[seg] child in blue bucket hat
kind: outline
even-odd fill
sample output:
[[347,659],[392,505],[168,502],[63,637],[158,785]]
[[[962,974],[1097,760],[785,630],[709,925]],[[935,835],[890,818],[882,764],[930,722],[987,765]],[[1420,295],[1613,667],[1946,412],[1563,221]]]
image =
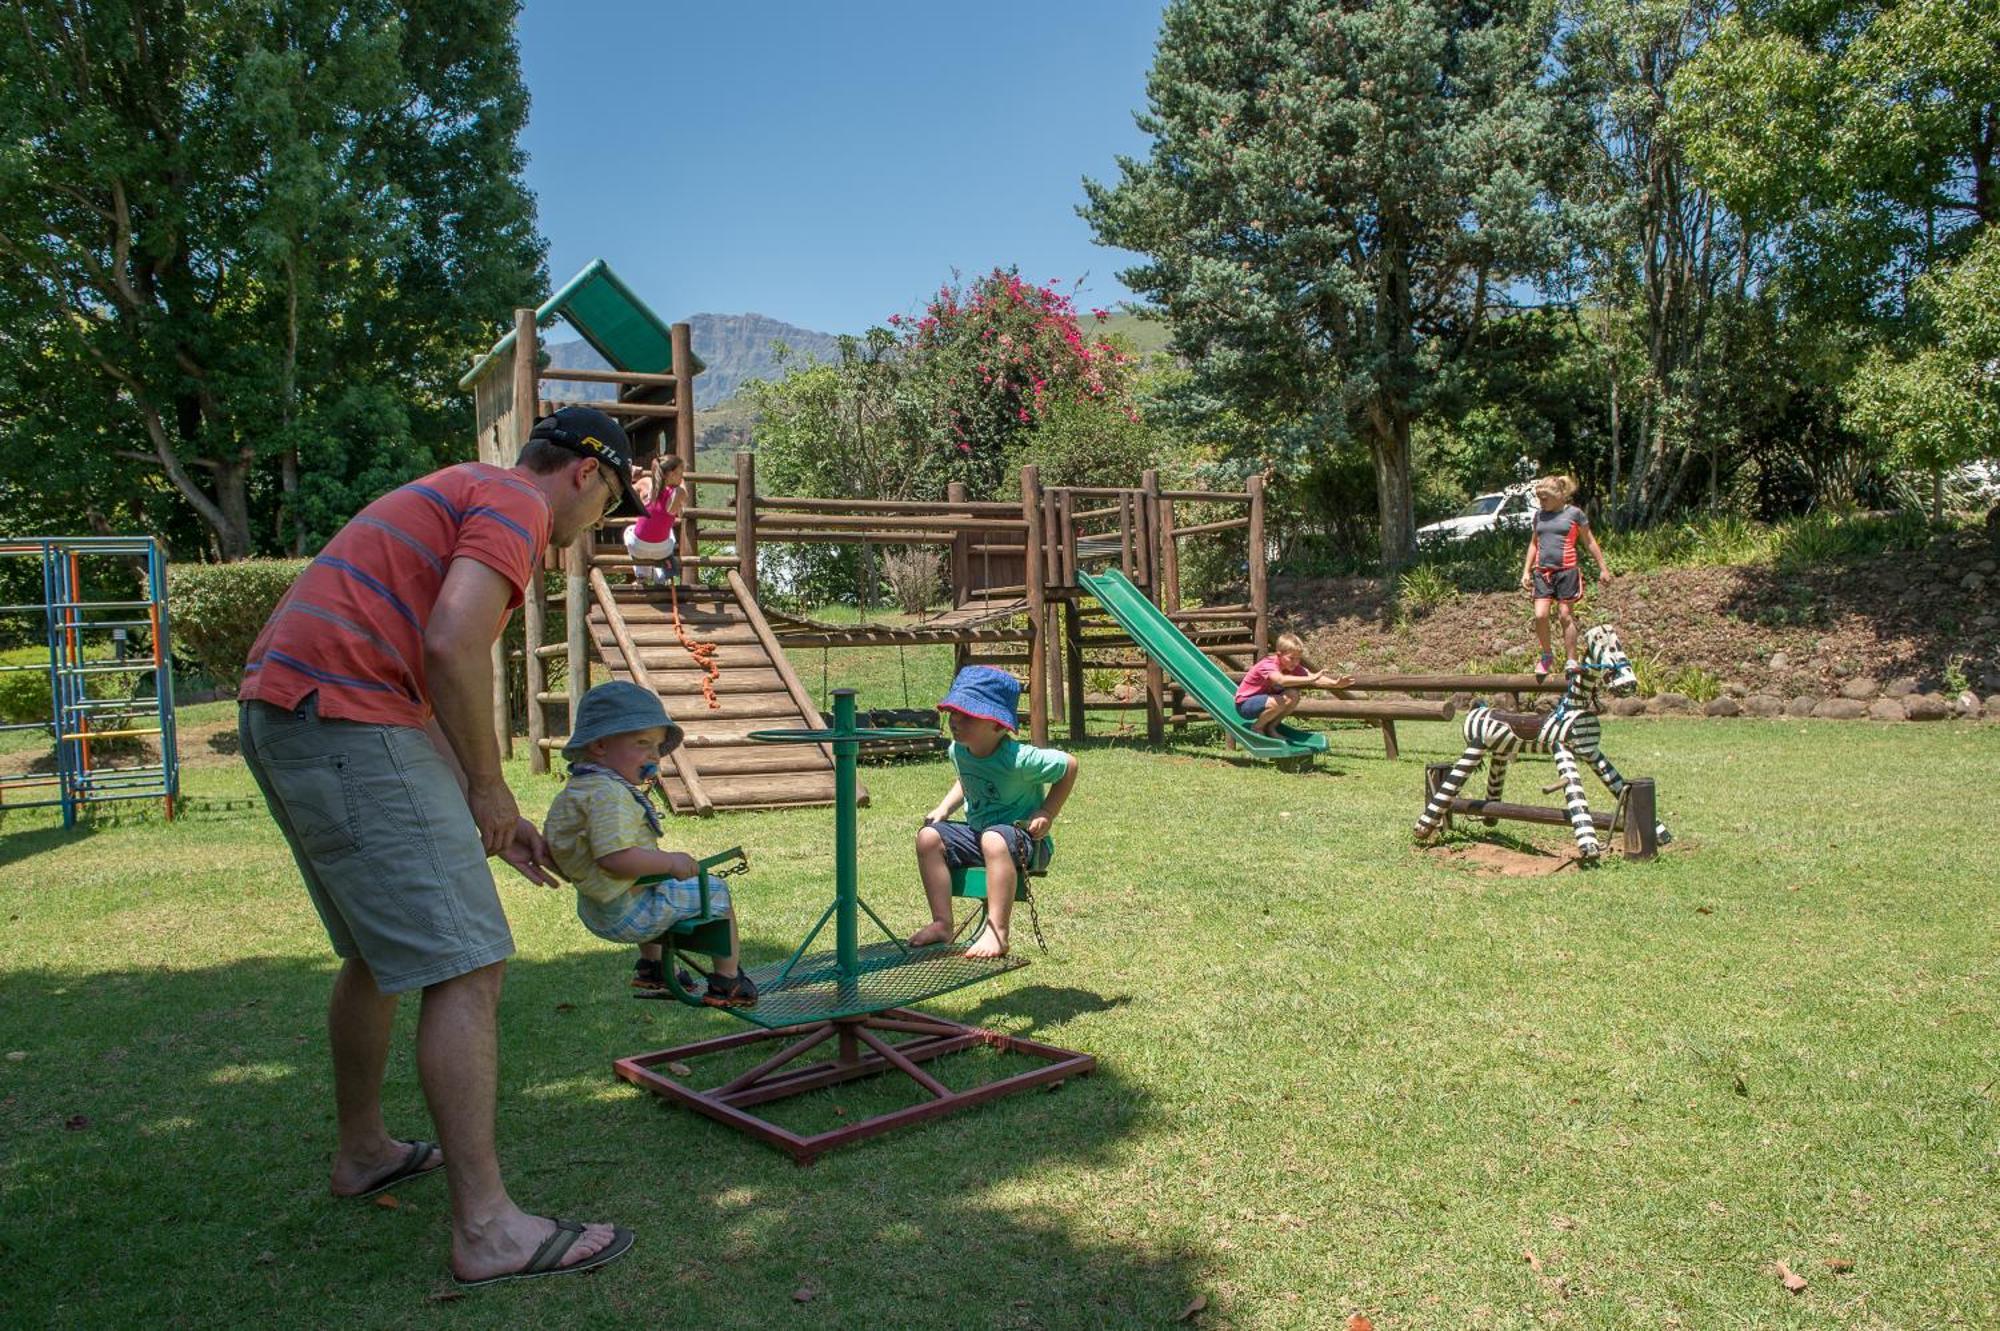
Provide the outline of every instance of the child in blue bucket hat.
[[[614,681],[592,688],[581,701],[563,754],[571,763],[569,780],[550,808],[544,831],[556,864],[578,890],[577,916],[592,933],[611,942],[636,943],[640,951],[632,986],[649,991],[666,990],[660,939],[673,925],[700,913],[700,891],[696,862],[686,853],[660,850],[661,814],[650,795],[663,757],[679,745],[684,735],[653,693],[630,682]],[[734,913],[725,886],[711,878],[710,908],[731,918],[729,956],[719,958],[701,1000],[710,1006],[745,1007],[756,1004],[756,986],[739,971]],[[666,874],[663,880],[641,885],[636,879]]]
[[[1075,784],[1079,765],[1074,755],[1024,744],[1014,738],[1021,685],[1011,673],[991,667],[969,666],[960,671],[938,709],[946,714],[952,740],[948,751],[958,779],[925,819],[916,841],[917,858],[932,921],[909,938],[910,947],[948,942],[952,936],[951,867],[985,867],[987,875],[987,922],[965,950],[968,956],[999,957],[1008,953],[1010,916],[1020,873],[1045,868],[1055,850],[1049,831]],[[962,803],[965,821],[949,820]]]

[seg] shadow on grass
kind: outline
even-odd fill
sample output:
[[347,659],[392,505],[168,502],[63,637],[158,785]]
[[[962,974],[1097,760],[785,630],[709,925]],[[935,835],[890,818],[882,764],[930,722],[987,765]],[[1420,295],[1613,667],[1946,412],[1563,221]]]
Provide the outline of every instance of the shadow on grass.
[[[9,829],[4,818],[0,818],[0,867],[28,858],[40,852],[74,844],[78,839],[92,836],[96,831],[91,818],[81,819],[76,827],[65,830],[58,821],[55,825]],[[54,809],[35,811],[54,817],[60,817]]]
[[[1079,1326],[1165,1324],[1191,1299],[1202,1255],[1183,1245],[1167,1251],[1101,1232],[1087,1203],[1093,1170],[1110,1164],[1149,1118],[1145,1094],[1104,1068],[1060,1091],[1013,1096],[943,1121],[831,1153],[812,1169],[614,1079],[614,1057],[733,1030],[723,1016],[627,998],[624,950],[599,949],[512,964],[502,1002],[499,1137],[509,1188],[523,1205],[562,1215],[619,1220],[640,1233],[633,1256],[595,1276],[485,1292],[479,1319],[539,1316],[567,1325],[655,1317],[666,1300],[678,1325],[745,1325],[801,1314],[793,1293],[809,1290],[813,1325]],[[0,1264],[0,1321],[13,1325],[89,1322],[456,1325],[465,1314],[448,1299],[446,1192],[440,1179],[395,1188],[396,1207],[336,1201],[325,1193],[334,1129],[322,1013],[333,960],[254,957],[207,969],[14,970],[0,975],[0,1047],[26,1056],[0,1065]],[[418,1002],[401,1005],[384,1098],[391,1132],[434,1137],[416,1085],[411,1047]],[[1032,987],[987,998],[972,1017],[1020,1014],[1040,1028],[1123,1004],[1076,989]],[[1034,1189],[1043,1173],[1061,1180],[1051,1193]]]

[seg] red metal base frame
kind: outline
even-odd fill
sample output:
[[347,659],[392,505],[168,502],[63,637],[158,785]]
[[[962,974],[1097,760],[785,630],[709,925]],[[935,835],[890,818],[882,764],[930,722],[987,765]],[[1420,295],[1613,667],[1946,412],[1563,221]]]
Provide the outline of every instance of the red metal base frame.
[[[828,1150],[1038,1086],[1051,1086],[1095,1070],[1095,1057],[906,1009],[896,1008],[864,1016],[846,1017],[775,1030],[751,1031],[615,1060],[617,1076],[788,1152],[798,1164],[809,1164]],[[748,1111],[747,1107],[893,1070],[912,1078],[930,1094],[931,1100],[808,1136],[801,1136]],[[977,1045],[1044,1059],[1042,1066],[963,1091],[953,1091],[929,1075],[919,1064]],[[776,1054],[722,1085],[701,1090],[653,1069],[660,1064],[678,1063],[767,1041],[787,1041]],[[835,1057],[795,1066],[796,1058],[830,1039],[837,1041]],[[893,1044],[875,1032],[892,1032],[916,1037]]]

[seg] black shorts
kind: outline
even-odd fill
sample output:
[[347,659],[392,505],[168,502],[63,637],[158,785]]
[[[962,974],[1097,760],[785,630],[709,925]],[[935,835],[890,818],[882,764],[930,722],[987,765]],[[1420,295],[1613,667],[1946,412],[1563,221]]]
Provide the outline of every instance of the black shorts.
[[1537,567],[1533,570],[1532,579],[1533,595],[1538,599],[1549,598],[1564,602],[1578,601],[1584,593],[1584,586],[1580,567],[1558,568]]

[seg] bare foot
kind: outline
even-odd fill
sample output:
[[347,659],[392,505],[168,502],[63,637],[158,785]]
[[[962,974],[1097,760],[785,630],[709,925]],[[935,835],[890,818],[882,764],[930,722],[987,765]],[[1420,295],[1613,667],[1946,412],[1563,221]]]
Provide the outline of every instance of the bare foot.
[[1008,951],[1006,936],[996,933],[990,923],[981,930],[978,937],[965,950],[965,956],[979,958],[998,958],[1006,956]]
[[[550,1218],[531,1216],[516,1209],[511,1217],[488,1224],[475,1239],[463,1231],[455,1232],[450,1267],[455,1278],[468,1283],[521,1270],[556,1229]],[[566,1267],[582,1262],[602,1251],[613,1239],[613,1227],[608,1224],[590,1224],[566,1252],[560,1265]]]
[[[410,1153],[412,1143],[385,1137],[376,1150],[365,1156],[337,1159],[332,1172],[331,1191],[335,1197],[351,1197],[370,1191],[403,1166]],[[443,1166],[442,1152],[434,1146],[421,1163],[421,1169],[408,1176],[412,1178]]]
[[934,921],[910,935],[906,945],[912,948],[929,946],[949,941],[953,929],[949,921]]

